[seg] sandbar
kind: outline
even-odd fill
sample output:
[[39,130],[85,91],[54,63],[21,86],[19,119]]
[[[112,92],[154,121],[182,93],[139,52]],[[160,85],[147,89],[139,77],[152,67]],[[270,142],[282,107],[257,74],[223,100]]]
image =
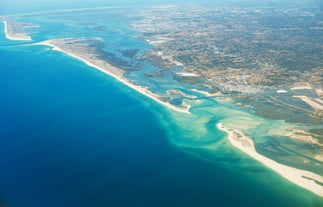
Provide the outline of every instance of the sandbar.
[[177,75],[185,77],[199,77],[199,75],[194,73],[183,72],[180,72],[176,73]]
[[131,88],[144,95],[165,106],[170,109],[183,113],[190,113],[188,109],[189,108],[181,108],[173,105],[167,102],[165,102],[159,99],[157,95],[151,92],[151,91],[144,87],[136,85],[131,82],[125,78],[124,77],[124,72],[120,69],[113,66],[104,61],[95,58],[91,58],[84,56],[84,57],[79,54],[72,53],[74,52],[72,51],[67,51],[67,50],[60,47],[57,43],[63,39],[55,39],[53,40],[49,40],[38,43],[35,44],[38,45],[42,45],[52,47],[53,50],[59,51],[77,59],[83,62],[89,66],[101,71],[102,72],[112,77]]
[[277,93],[286,93],[289,92],[283,89],[276,90]]
[[199,93],[208,96],[206,97],[220,96],[223,94],[220,92],[213,93],[209,93],[209,92],[196,89],[191,89],[191,91]]
[[323,198],[323,186],[317,183],[323,183],[323,177],[317,174],[308,171],[302,170],[284,165],[274,161],[258,153],[255,149],[254,143],[253,143],[252,139],[248,137],[241,132],[235,129],[229,128],[223,125],[223,123],[218,123],[217,125],[218,129],[223,131],[228,134],[227,138],[233,146],[237,148],[250,156],[276,172],[286,179],[299,186],[310,191],[319,196]]

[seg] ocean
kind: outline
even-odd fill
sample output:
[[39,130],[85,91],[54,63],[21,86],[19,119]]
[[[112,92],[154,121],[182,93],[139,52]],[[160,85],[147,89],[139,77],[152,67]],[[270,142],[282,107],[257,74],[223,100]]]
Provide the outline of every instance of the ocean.
[[[3,205],[10,207],[74,207],[91,206],[95,207],[170,206],[259,206],[267,207],[277,206],[323,206],[321,198],[287,181],[274,172],[231,146],[225,138],[225,133],[210,128],[217,123],[218,116],[205,124],[210,136],[205,142],[194,142],[194,134],[190,134],[189,127],[195,126],[193,122],[181,120],[181,116],[103,73],[77,60],[57,51],[49,51],[47,47],[22,45],[6,39],[1,32],[0,63],[0,192]],[[194,114],[203,117],[206,113],[197,109]],[[214,140],[221,140],[222,146],[212,145]],[[0,28],[3,32],[2,23]]]

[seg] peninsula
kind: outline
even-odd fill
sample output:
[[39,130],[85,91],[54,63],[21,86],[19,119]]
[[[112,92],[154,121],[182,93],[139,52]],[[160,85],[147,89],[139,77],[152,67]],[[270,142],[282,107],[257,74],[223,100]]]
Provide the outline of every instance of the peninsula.
[[25,33],[24,28],[26,25],[22,24],[24,23],[13,22],[3,21],[4,25],[4,29],[5,35],[8,40],[23,41],[31,41],[32,39],[30,36]]

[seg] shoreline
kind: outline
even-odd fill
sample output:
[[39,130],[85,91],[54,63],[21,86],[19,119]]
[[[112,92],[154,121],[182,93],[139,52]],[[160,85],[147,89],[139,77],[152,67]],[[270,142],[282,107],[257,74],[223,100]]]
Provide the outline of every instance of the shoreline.
[[[252,158],[260,162],[264,165],[277,173],[284,178],[293,183],[323,198],[323,186],[322,186],[315,182],[316,181],[323,183],[323,177],[314,173],[308,171],[302,170],[284,165],[276,162],[258,153],[255,149],[253,141],[248,137],[239,131],[234,129],[223,126],[223,123],[218,123],[217,125],[218,129],[227,133],[230,143],[236,148],[247,154]],[[103,67],[94,63],[89,60],[71,52],[65,50],[61,48],[55,44],[54,40],[47,40],[47,41],[36,43],[32,45],[41,45],[50,47],[54,50],[61,52],[83,62],[87,65],[96,69],[112,77],[118,81],[142,94],[165,106],[170,109],[183,113],[190,113],[189,108],[185,109],[183,108],[177,107],[166,102],[159,100],[158,97],[146,88],[136,85],[130,82],[130,81],[123,77],[123,73],[116,74],[110,71],[111,70],[117,69],[117,68],[108,64]]]
[[4,25],[4,31],[6,39],[16,41],[31,41],[32,39],[31,37],[25,34],[18,34],[14,35],[10,34],[10,32],[8,30],[8,22],[6,21],[2,21]]
[[[144,95],[165,106],[170,109],[177,111],[178,112],[191,114],[190,113],[188,109],[180,108],[166,102],[164,102],[158,99],[155,94],[154,94],[146,88],[136,85],[132,83],[121,75],[117,75],[110,72],[109,73],[109,68],[99,67],[101,66],[96,65],[88,60],[72,53],[64,50],[54,44],[51,40],[41,42],[33,44],[36,45],[40,45],[52,47],[52,49],[61,52],[70,56],[83,62],[87,65],[96,69],[112,77],[118,81]],[[114,66],[108,65],[108,67],[112,68],[116,68]]]
[[271,169],[286,179],[295,184],[323,198],[323,186],[319,185],[317,182],[323,183],[323,177],[317,174],[308,171],[302,170],[284,165],[274,161],[258,153],[255,149],[253,141],[248,137],[239,131],[234,129],[223,126],[221,122],[216,125],[218,129],[227,133],[227,137],[232,145],[248,155],[254,159],[260,162],[267,167]]

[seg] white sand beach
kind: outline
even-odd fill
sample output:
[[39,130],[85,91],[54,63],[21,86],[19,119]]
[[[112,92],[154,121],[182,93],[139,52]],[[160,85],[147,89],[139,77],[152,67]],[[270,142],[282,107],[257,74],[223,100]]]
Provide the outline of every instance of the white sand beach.
[[246,136],[241,132],[235,129],[229,128],[223,125],[223,123],[218,123],[217,125],[218,129],[222,130],[228,134],[228,138],[231,144],[235,147],[252,157],[271,169],[275,171],[283,177],[297,185],[310,191],[318,195],[319,196],[323,197],[323,186],[316,182],[323,183],[323,177],[317,174],[308,171],[302,170],[284,165],[274,161],[258,153],[255,149],[254,143],[250,138]]
[[120,69],[118,69],[113,66],[108,64],[104,64],[104,67],[98,65],[77,55],[70,52],[68,52],[64,50],[55,44],[55,40],[50,40],[42,42],[35,44],[39,45],[43,45],[51,47],[55,50],[59,51],[77,59],[82,61],[89,66],[97,69],[111,76],[129,87],[148,97],[165,106],[170,109],[183,113],[190,113],[187,108],[181,108],[168,103],[160,100],[157,95],[153,93],[146,88],[136,85],[130,82],[130,81],[123,77],[123,73],[113,73],[110,71],[120,71]]
[[31,41],[32,39],[31,37],[23,33],[18,33],[11,31],[13,30],[8,27],[10,27],[7,21],[3,21],[4,25],[4,30],[5,36],[8,40],[21,41]]

